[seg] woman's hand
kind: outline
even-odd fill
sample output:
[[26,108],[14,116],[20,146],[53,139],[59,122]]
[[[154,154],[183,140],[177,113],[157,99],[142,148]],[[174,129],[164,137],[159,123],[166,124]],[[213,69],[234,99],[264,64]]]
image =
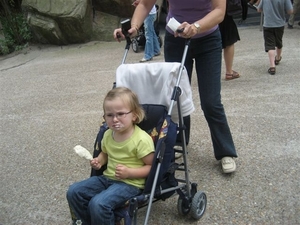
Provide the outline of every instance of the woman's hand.
[[190,38],[196,35],[197,33],[197,29],[194,24],[190,24],[186,22],[183,23],[179,26],[177,30],[174,34],[175,37]]
[[[123,35],[122,30],[121,28],[117,28],[116,30],[115,28],[113,35],[114,39],[118,41],[118,42],[122,42],[120,41],[123,40],[126,38],[124,34]],[[136,36],[137,36],[138,32],[138,28],[136,27],[131,27],[128,31],[129,37],[132,38]]]
[[118,41],[119,42],[122,40],[120,39],[125,39],[125,37],[122,32],[122,29],[120,28],[118,28],[114,30],[113,35],[114,39]]

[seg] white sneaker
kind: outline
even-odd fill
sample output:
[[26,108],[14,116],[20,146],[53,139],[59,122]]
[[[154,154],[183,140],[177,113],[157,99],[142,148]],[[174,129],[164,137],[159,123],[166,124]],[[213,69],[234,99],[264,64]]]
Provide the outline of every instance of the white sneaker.
[[236,164],[233,158],[231,157],[223,157],[221,161],[222,167],[224,173],[231,173],[235,171],[236,169]]
[[140,63],[151,61],[153,58],[152,57],[148,59],[143,58],[138,62],[142,62]]

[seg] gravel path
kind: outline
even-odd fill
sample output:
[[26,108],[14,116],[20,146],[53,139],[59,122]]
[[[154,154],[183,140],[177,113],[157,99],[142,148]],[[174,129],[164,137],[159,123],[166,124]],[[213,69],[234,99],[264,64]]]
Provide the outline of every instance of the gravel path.
[[[1,161],[0,166],[0,224],[5,225],[49,224],[62,225],[71,224],[65,194],[68,186],[74,182],[88,177],[90,172],[89,163],[73,153],[73,147],[79,144],[91,150],[102,117],[102,101],[106,92],[111,89],[116,68],[120,64],[124,51],[124,43],[91,42],[86,44],[61,47],[45,46],[40,47],[34,46],[10,57],[0,58],[0,103],[1,110],[0,121],[1,125],[0,140]],[[300,88],[299,64],[300,53],[300,29],[286,30],[284,36],[283,58],[274,77],[267,74],[268,58],[264,51],[262,34],[257,27],[240,28],[241,41],[236,44],[235,64],[234,69],[241,73],[241,78],[231,81],[224,81],[224,66],[222,76],[222,98],[239,156],[237,160],[237,172],[231,175],[222,174],[219,162],[214,159],[210,137],[199,103],[196,80],[191,81],[196,109],[192,116],[191,143],[189,147],[189,163],[191,180],[198,183],[198,189],[204,191],[208,198],[207,210],[202,219],[194,222],[189,216],[183,218],[177,214],[177,196],[153,205],[149,224],[154,225],[202,224],[211,225],[293,225],[300,224],[300,189],[299,180],[300,168],[299,164],[300,154]],[[127,63],[137,62],[144,54],[129,52]],[[142,221],[145,210],[139,212],[139,221]],[[154,60],[163,62],[163,54]]]

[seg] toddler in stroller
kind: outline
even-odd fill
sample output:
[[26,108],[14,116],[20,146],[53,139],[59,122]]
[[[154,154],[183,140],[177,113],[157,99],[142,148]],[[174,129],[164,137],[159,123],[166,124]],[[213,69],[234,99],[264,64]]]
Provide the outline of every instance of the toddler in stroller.
[[115,220],[113,211],[124,204],[127,200],[140,194],[142,189],[144,189],[145,179],[149,173],[153,159],[154,145],[150,136],[136,125],[144,119],[144,112],[138,101],[138,97],[128,88],[119,87],[111,90],[106,96],[103,104],[104,118],[109,128],[103,136],[101,144],[101,153],[96,157],[89,161],[93,169],[99,170],[102,166],[107,165],[107,167],[101,176],[93,176],[83,181],[77,182],[71,185],[67,193],[67,198],[74,221],[81,220],[83,224],[114,225]]

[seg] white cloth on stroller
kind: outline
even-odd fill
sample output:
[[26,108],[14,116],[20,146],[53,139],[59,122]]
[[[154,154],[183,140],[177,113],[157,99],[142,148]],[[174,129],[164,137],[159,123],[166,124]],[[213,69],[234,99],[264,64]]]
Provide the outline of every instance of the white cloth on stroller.
[[[165,105],[169,109],[171,102],[171,97],[179,75],[180,63],[157,62],[159,63],[127,64],[122,64],[117,68],[116,75],[116,86],[118,87],[123,86],[129,88],[135,92],[138,96],[141,104],[160,104]],[[184,67],[179,85],[182,91],[180,98],[181,108],[183,116],[188,116],[194,111],[194,107],[191,88],[186,70]],[[178,120],[178,112],[177,108],[176,101],[172,110],[172,118],[176,123]]]

